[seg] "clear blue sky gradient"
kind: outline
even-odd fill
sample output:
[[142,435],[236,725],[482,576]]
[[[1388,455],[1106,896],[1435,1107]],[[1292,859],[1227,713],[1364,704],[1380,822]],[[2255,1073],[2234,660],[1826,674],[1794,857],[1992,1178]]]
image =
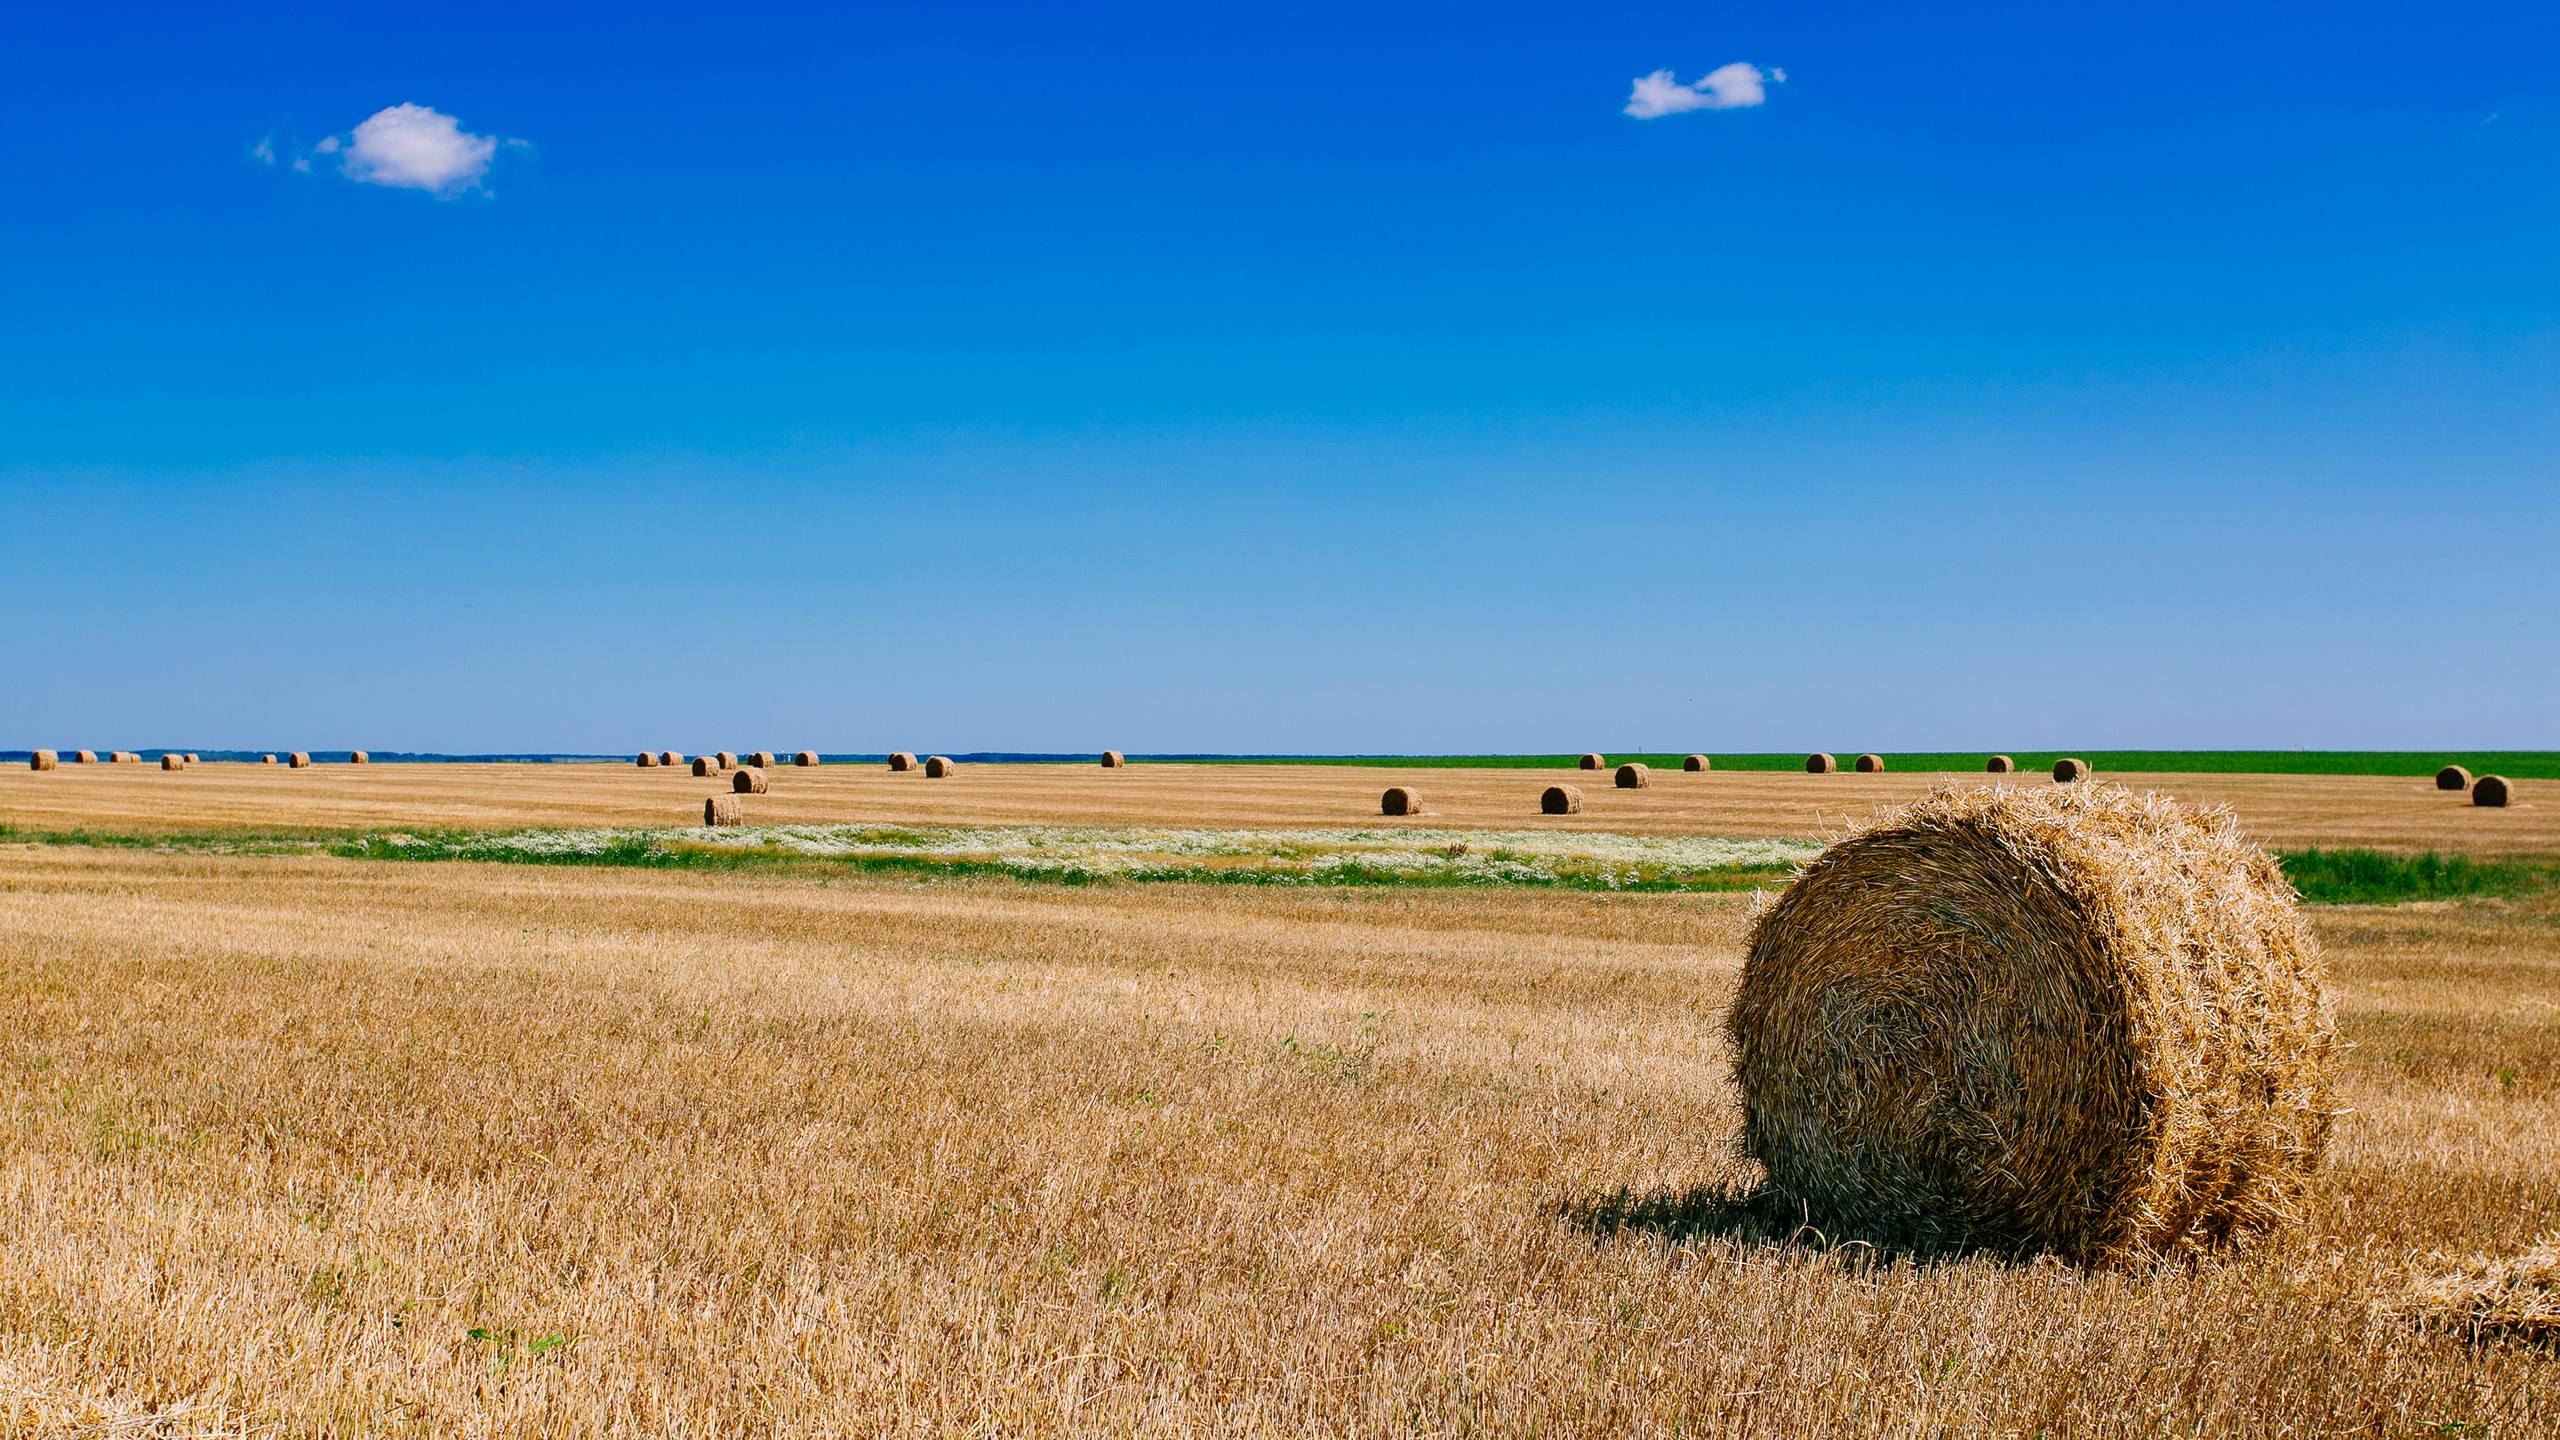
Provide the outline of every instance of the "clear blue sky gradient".
[[[50,6],[14,16],[0,56],[0,599],[21,629],[0,676],[0,744],[606,751],[664,745],[1275,751],[2560,746],[2560,7],[2518,5],[1642,6],[970,7],[313,10]],[[507,138],[481,192],[447,198],[259,164],[409,101]],[[1637,74],[1783,66],[1762,107],[1640,120],[1619,113]]]

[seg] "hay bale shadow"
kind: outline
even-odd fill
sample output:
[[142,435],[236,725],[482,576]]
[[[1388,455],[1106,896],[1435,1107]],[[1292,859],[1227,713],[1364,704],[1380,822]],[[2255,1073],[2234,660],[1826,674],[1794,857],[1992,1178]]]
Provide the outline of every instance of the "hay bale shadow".
[[2030,1257],[1974,1242],[1957,1242],[1910,1235],[1865,1234],[1823,1230],[1798,1200],[1758,1183],[1640,1191],[1622,1188],[1568,1201],[1558,1207],[1558,1217],[1599,1242],[1636,1238],[1674,1247],[1717,1241],[1799,1251],[1858,1265],[1907,1263],[1924,1266],[1980,1257],[2022,1261]]

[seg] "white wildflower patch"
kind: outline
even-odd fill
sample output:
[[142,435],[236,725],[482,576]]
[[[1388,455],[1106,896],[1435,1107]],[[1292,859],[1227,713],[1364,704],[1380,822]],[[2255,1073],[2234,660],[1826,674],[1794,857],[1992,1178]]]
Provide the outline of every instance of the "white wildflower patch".
[[423,858],[555,861],[671,858],[704,854],[870,860],[993,870],[1032,878],[1229,879],[1330,884],[1383,881],[1672,887],[1709,880],[1717,872],[1799,866],[1821,847],[1797,841],[1530,830],[1431,831],[1406,828],[1246,829],[1024,826],[887,827],[839,824],[657,829],[538,829],[470,836],[375,836],[372,851]]

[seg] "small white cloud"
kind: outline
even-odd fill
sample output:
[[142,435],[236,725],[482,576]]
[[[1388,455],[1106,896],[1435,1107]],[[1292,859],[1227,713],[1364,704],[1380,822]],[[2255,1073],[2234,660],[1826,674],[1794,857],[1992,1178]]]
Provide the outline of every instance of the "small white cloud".
[[340,169],[349,179],[366,184],[423,190],[442,195],[458,194],[479,186],[501,142],[499,137],[473,134],[462,129],[456,119],[426,106],[405,103],[380,110],[356,126],[348,137],[327,137],[314,148],[324,154],[343,153]]
[[271,166],[277,163],[277,155],[272,136],[260,139],[251,149],[250,154],[259,164]]
[[1721,66],[1689,85],[1679,83],[1671,70],[1664,69],[1636,79],[1623,113],[1641,120],[1687,111],[1750,108],[1766,102],[1766,83],[1784,83],[1785,72],[1775,66],[1765,73],[1752,64],[1737,62]]

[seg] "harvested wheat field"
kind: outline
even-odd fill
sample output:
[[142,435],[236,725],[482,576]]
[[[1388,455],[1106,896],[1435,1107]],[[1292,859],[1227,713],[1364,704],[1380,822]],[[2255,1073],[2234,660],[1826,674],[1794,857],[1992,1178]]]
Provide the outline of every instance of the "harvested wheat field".
[[16,846],[0,850],[0,1081],[12,1119],[0,1141],[0,1430],[47,1434],[393,1434],[2189,1434],[2542,1434],[2560,1412],[2560,1362],[2545,1348],[2470,1338],[2392,1309],[2449,1255],[2498,1257],[2560,1223],[2560,909],[2548,902],[2312,912],[2334,971],[2345,1051],[2331,1162],[2298,1221],[2241,1253],[2116,1272],[1976,1257],[1882,1259],[1750,1211],[1722,1021],[1743,959],[1749,897],[1151,887],[350,861]]

